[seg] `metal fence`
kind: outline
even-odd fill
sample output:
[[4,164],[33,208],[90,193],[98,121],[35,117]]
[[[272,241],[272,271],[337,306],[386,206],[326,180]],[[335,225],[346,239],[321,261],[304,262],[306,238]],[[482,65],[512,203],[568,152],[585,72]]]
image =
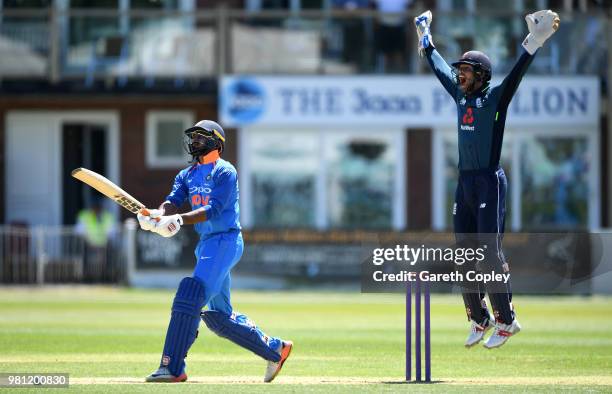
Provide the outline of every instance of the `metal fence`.
[[[289,11],[263,11],[258,13],[222,8],[189,12],[153,10],[72,9],[64,11],[50,9],[0,9],[0,79],[40,77],[54,82],[83,78],[90,87],[95,79],[116,79],[120,85],[131,79],[140,79],[151,85],[161,78],[174,79],[175,85],[180,87],[191,79],[206,78],[235,73],[294,74],[352,74],[396,72],[405,73],[427,73],[424,63],[416,55],[416,37],[411,21],[417,10],[392,15],[402,20],[404,29],[395,32],[396,38],[380,30],[383,15],[373,10],[310,10],[297,13]],[[512,67],[526,31],[523,12],[510,10],[486,10],[477,14],[465,12],[436,12],[434,40],[447,59],[457,58],[465,50],[475,48],[490,53],[496,72],[505,73]],[[540,51],[530,70],[534,74],[594,74],[608,78],[610,18],[604,13],[562,13],[562,27]],[[398,57],[388,56],[388,40],[402,42]]]
[[89,245],[73,226],[38,226],[30,228],[20,226],[2,225],[0,229],[0,283],[21,284],[76,283],[117,283],[126,280],[126,246],[123,236],[126,230],[122,229],[113,235],[105,247],[98,247]]

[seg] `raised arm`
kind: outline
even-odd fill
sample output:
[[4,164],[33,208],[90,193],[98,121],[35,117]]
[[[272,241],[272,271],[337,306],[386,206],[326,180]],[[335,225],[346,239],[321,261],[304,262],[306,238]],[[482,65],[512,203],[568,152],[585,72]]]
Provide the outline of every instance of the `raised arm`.
[[499,90],[500,98],[499,102],[501,106],[506,107],[508,106],[522,79],[532,61],[534,56],[525,51],[522,54],[512,69],[499,86],[493,89],[495,90]]
[[528,14],[525,18],[528,26],[529,33],[522,44],[525,51],[521,55],[513,68],[500,85],[496,88],[500,90],[500,104],[507,106],[510,102],[528,68],[531,63],[536,52],[553,33],[559,28],[560,22],[558,14],[550,10],[542,10],[532,14]]
[[448,93],[455,98],[458,92],[457,88],[456,78],[451,67],[446,62],[434,47],[430,30],[430,26],[432,19],[432,13],[428,10],[414,19],[415,24],[419,41],[418,47],[420,56],[425,56],[431,68]]
[[456,77],[452,69],[433,46],[431,45],[425,49],[425,54],[428,62],[435,75],[450,95],[454,98],[456,97],[458,88],[456,82]]

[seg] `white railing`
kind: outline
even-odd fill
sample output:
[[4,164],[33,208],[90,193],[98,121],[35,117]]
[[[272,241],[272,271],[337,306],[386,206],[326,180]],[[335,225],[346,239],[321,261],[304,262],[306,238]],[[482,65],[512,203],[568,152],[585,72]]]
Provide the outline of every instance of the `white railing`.
[[6,225],[0,225],[0,283],[11,284],[84,283],[116,283],[128,281],[127,256],[133,256],[128,245],[129,240],[134,240],[127,225],[112,235],[105,247],[90,246],[73,226],[41,226],[29,227]]

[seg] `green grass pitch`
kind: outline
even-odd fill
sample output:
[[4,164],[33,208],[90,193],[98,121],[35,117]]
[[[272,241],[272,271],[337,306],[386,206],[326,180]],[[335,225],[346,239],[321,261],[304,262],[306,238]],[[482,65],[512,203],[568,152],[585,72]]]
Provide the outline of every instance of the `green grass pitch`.
[[[612,392],[612,297],[515,297],[515,304],[524,330],[500,349],[487,350],[480,346],[465,350],[463,343],[468,330],[460,295],[433,295],[432,300],[432,367],[434,384],[404,384],[403,380],[405,364],[404,298],[400,295],[366,295],[355,292],[233,292],[233,302],[236,309],[245,313],[269,333],[293,340],[296,348],[273,384],[261,384],[265,362],[235,345],[212,334],[202,325],[199,337],[187,357],[189,381],[184,384],[145,384],[142,379],[158,365],[174,292],[79,286],[75,287],[6,287],[0,289],[0,372],[70,372],[70,392],[140,392],[144,393],[181,392],[293,392],[445,392],[535,391],[540,392],[563,391]],[[20,389],[18,393],[47,391],[59,392],[55,389]]]

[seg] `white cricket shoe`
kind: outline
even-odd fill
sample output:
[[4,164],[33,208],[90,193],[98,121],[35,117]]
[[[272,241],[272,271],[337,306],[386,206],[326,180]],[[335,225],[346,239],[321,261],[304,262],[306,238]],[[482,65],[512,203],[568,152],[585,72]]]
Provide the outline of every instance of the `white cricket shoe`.
[[479,324],[472,320],[471,323],[471,327],[470,332],[465,342],[465,347],[468,348],[472,347],[480,342],[483,338],[486,333],[491,329],[493,325],[489,319],[484,325]]
[[281,369],[284,363],[290,355],[293,345],[292,341],[283,341],[280,347],[277,351],[281,357],[279,361],[277,362],[268,361],[267,367],[265,372],[264,381],[267,383],[272,381],[277,376]]
[[510,336],[517,334],[522,329],[517,319],[515,318],[511,324],[497,323],[495,325],[495,329],[493,333],[487,340],[484,344],[484,347],[488,349],[496,348],[501,346],[508,340]]
[[183,382],[187,380],[187,376],[184,372],[177,376],[172,375],[167,367],[160,367],[160,368],[146,377],[145,382],[155,382],[159,383],[164,382]]

